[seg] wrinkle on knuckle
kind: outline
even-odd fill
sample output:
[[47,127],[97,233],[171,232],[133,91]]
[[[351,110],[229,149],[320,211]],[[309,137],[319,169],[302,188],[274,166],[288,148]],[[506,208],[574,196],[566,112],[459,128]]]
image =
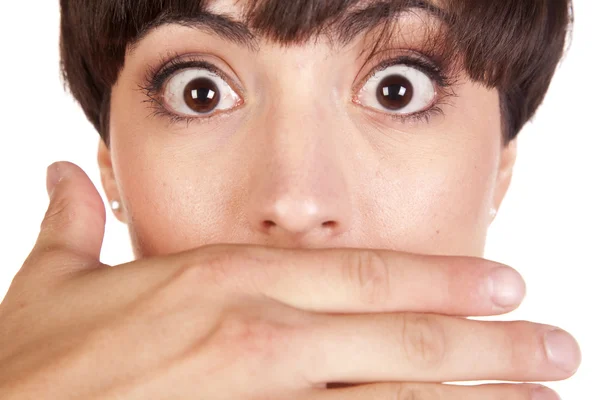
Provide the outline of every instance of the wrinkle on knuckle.
[[250,247],[239,247],[235,255],[236,259],[236,273],[232,277],[237,288],[245,293],[265,295],[271,287],[276,286],[276,279],[281,275],[281,271],[285,263],[285,254],[279,250],[255,246]]
[[394,400],[440,400],[443,398],[440,390],[441,386],[430,384],[417,384],[405,383],[403,384],[395,385],[393,395],[391,398]]
[[262,292],[265,287],[269,287],[272,280],[277,274],[272,274],[273,266],[277,264],[277,257],[259,248],[251,248],[240,246],[211,246],[209,250],[199,256],[187,261],[181,268],[180,274],[183,275],[183,279],[214,288],[219,290],[224,289],[230,293],[234,292],[242,294],[254,294]]
[[70,199],[62,197],[55,200],[52,204],[47,210],[45,214],[44,218],[42,222],[42,229],[46,229],[49,227],[54,228],[58,228],[67,221],[69,221],[75,218],[74,211],[70,206]]
[[[202,259],[188,259],[175,261],[175,266],[173,271],[167,274],[166,278],[155,287],[153,297],[163,303],[163,307],[175,304],[189,307],[190,304],[199,304],[208,300],[213,300],[218,301],[229,294],[227,279],[229,272],[227,268],[222,261],[216,258],[210,258],[202,257]],[[167,260],[165,263],[167,265],[171,262]]]
[[[539,336],[532,334],[530,323],[525,321],[511,321],[506,324],[504,328],[503,342],[502,344],[504,357],[506,357],[507,363],[507,367],[517,375],[525,375],[537,369],[544,360],[539,359],[544,357],[543,341],[540,339],[539,344],[535,341]],[[540,355],[533,358],[534,354]]]
[[24,263],[24,275],[33,274],[37,278],[42,278],[45,274],[44,270],[40,271],[36,271],[37,267],[42,265],[46,267],[51,267],[54,277],[65,271],[72,272],[71,266],[81,264],[83,258],[69,248],[62,244],[53,242],[47,245],[37,247],[31,254]]
[[414,314],[408,313],[402,316],[401,329],[402,344],[408,361],[411,365],[421,369],[435,369],[441,366],[444,360],[446,352],[446,337],[441,323],[435,319],[435,317],[423,314]]
[[278,354],[284,339],[285,328],[273,322],[258,316],[243,315],[239,313],[230,313],[222,318],[218,326],[216,335],[218,346],[226,348],[248,361],[256,360],[267,362],[273,362]]
[[359,298],[367,304],[372,305],[384,304],[390,297],[390,267],[382,255],[376,251],[372,250],[363,250],[356,253],[352,253],[348,261],[343,265],[346,277],[350,282],[352,286],[356,288]]
[[425,400],[426,398],[422,396],[419,390],[412,386],[406,385],[399,385],[394,392],[392,400]]
[[197,290],[201,290],[209,287],[226,288],[235,273],[235,262],[230,254],[224,252],[220,252],[216,254],[210,254],[204,255],[198,259],[184,262],[180,267],[175,277],[176,287],[182,286]]

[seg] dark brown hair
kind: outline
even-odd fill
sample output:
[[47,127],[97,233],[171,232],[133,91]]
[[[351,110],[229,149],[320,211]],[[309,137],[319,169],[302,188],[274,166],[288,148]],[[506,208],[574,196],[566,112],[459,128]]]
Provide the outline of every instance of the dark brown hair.
[[[499,91],[504,139],[505,144],[512,140],[532,117],[544,98],[557,66],[564,53],[566,40],[572,26],[573,16],[571,0],[437,0],[438,8],[431,2],[420,0],[377,0],[369,2],[358,0],[242,0],[245,4],[243,20],[235,22],[246,28],[249,36],[266,38],[284,45],[300,44],[321,35],[332,37],[341,42],[364,31],[377,31],[378,40],[373,44],[373,52],[393,39],[395,17],[400,11],[427,10],[443,22],[427,42],[424,51],[447,70],[464,70],[469,78]],[[127,49],[153,28],[167,22],[186,24],[203,19],[227,19],[207,13],[208,0],[61,0],[61,29],[60,46],[63,81],[105,142],[109,142],[108,126],[111,89],[116,82],[123,66]],[[237,33],[223,29],[222,34],[235,41]]]

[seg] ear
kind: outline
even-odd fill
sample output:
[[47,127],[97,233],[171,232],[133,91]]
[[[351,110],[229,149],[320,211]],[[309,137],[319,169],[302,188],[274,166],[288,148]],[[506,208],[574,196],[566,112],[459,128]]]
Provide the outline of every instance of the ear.
[[517,138],[515,138],[501,149],[500,161],[492,207],[497,211],[500,209],[501,204],[504,199],[510,185],[517,156]]
[[111,152],[110,151],[102,139],[100,138],[98,150],[98,162],[101,175],[101,182],[109,204],[117,200],[122,205],[118,210],[112,210],[116,218],[122,222],[126,223],[123,207],[116,181],[112,164]]

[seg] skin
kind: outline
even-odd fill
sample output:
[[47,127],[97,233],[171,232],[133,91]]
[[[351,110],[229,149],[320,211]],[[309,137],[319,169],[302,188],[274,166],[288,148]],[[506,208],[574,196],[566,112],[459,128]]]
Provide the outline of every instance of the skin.
[[[359,38],[345,47],[333,47],[324,40],[286,48],[267,41],[260,42],[260,53],[220,39],[209,31],[200,31],[176,25],[165,25],[150,33],[126,56],[125,64],[111,95],[110,150],[101,141],[98,156],[106,198],[120,201],[123,207],[114,214],[129,227],[135,256],[140,258],[173,253],[212,243],[240,243],[299,248],[357,247],[398,250],[426,254],[483,256],[487,230],[493,219],[490,209],[498,209],[508,189],[516,156],[516,140],[503,147],[498,91],[486,88],[464,77],[452,88],[457,96],[445,100],[441,107],[445,115],[433,115],[429,122],[404,123],[352,101],[352,91],[377,64],[365,64],[361,56],[367,37]],[[144,93],[138,90],[148,66],[161,62],[159,55],[168,51],[205,55],[243,89],[243,105],[232,112],[209,121],[170,123],[165,116],[152,116]],[[402,19],[398,37],[402,38],[393,55],[400,54],[420,41],[428,20],[407,16]],[[239,14],[238,6],[216,0],[212,11]]]

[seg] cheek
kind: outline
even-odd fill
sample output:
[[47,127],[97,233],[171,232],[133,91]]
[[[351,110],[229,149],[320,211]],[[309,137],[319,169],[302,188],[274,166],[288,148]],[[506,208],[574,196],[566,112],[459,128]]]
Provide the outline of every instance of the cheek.
[[[468,149],[461,146],[455,146],[456,151],[463,151],[459,163],[456,155],[438,153],[438,157],[413,157],[406,159],[401,168],[379,170],[372,182],[370,193],[377,193],[378,203],[372,214],[377,218],[370,221],[370,225],[381,228],[385,233],[385,247],[412,252],[430,254],[465,255],[477,256],[483,254],[487,230],[489,206],[493,193],[496,167],[494,161],[495,156],[488,146],[475,146],[473,142]],[[363,207],[368,208],[373,199],[364,197]],[[400,172],[398,171],[419,171],[414,173]]]
[[430,168],[430,174],[421,181],[420,199],[429,199],[429,209],[424,211],[426,226],[435,227],[435,235],[432,229],[429,233],[438,250],[446,254],[482,254],[484,247],[488,224],[489,207],[491,203],[496,175],[496,155],[492,148],[476,141],[463,149],[463,156],[457,164],[457,157],[450,159],[440,159],[435,167]]
[[[483,256],[490,219],[489,214],[496,187],[499,163],[501,137],[499,107],[496,94],[476,87],[464,97],[478,98],[477,107],[471,107],[467,104],[457,104],[456,109],[463,110],[460,115],[448,113],[441,123],[403,136],[404,140],[386,157],[373,177],[364,176],[364,180],[371,179],[373,187],[369,193],[376,193],[380,202],[373,214],[381,216],[373,224],[384,226],[389,233],[385,246],[418,253]],[[363,197],[363,207],[368,207],[373,197]],[[393,148],[393,141],[388,147]]]
[[[232,213],[225,209],[224,199],[231,198],[231,181],[228,181],[230,164],[215,156],[214,144],[203,143],[193,148],[184,144],[190,142],[189,138],[181,137],[173,147],[173,140],[164,139],[176,133],[142,118],[147,114],[135,115],[125,115],[112,112],[111,123],[111,149],[113,165],[121,199],[125,210],[134,252],[137,258],[173,253],[217,241],[221,238],[214,234],[226,232],[228,224],[224,217]],[[113,102],[116,109],[135,109],[133,104]]]
[[138,159],[127,158],[126,167],[119,172],[118,178],[129,221],[129,229],[136,253],[144,257],[171,253],[222,240],[230,224],[225,218],[231,215],[231,211],[224,208],[228,203],[223,201],[232,197],[230,184],[226,181],[227,173],[221,169],[218,160],[211,162],[202,162],[178,159],[172,156],[166,157],[149,150]]

